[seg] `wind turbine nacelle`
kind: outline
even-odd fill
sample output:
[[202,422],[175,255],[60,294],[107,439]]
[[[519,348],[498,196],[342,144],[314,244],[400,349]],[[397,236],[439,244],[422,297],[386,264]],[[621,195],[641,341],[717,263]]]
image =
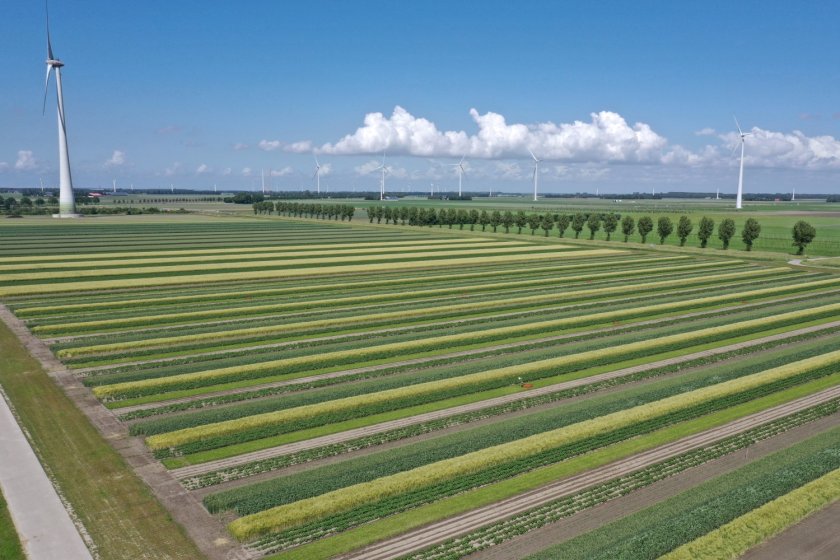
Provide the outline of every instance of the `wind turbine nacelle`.
[[46,59],[46,64],[54,68],[59,68],[64,66],[64,64],[62,61],[55,59]]

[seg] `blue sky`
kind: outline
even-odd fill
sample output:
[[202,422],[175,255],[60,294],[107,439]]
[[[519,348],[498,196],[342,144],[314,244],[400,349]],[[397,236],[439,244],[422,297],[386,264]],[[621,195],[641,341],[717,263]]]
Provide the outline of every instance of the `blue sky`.
[[[466,189],[528,191],[532,172],[528,148],[543,159],[539,183],[545,192],[665,190],[735,190],[737,175],[733,113],[754,135],[747,139],[746,191],[840,192],[840,68],[838,64],[840,7],[837,3],[711,2],[291,2],[122,2],[53,0],[50,6],[54,51],[66,64],[63,74],[74,183],[79,187],[122,185],[191,188],[257,188],[261,169],[273,169],[273,188],[312,187],[315,151],[324,166],[323,188],[379,188],[374,162],[386,148],[390,189],[451,188],[458,183],[448,164],[467,154]],[[0,21],[0,49],[4,79],[0,83],[0,186],[23,186],[57,182],[55,95],[51,85],[46,117],[41,116],[45,53],[44,8],[40,2],[11,1]]]

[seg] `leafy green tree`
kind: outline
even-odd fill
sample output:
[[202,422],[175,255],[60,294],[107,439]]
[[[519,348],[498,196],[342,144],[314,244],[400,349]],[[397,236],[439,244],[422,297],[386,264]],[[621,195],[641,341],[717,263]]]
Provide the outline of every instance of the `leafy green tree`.
[[641,242],[645,244],[647,236],[653,229],[653,223],[652,219],[648,216],[644,216],[639,218],[637,226],[639,233],[641,237]]
[[518,234],[521,234],[523,228],[527,226],[528,220],[527,216],[523,210],[519,210],[515,217],[515,224],[518,229]]
[[463,230],[464,225],[468,222],[469,216],[468,212],[464,209],[458,209],[457,212],[456,221],[459,226],[459,230]]
[[531,235],[534,235],[536,231],[540,226],[541,220],[540,216],[537,214],[528,214],[528,226],[531,230]]
[[486,231],[486,227],[490,222],[490,216],[486,210],[482,210],[480,213],[478,222],[482,227],[482,231]]
[[611,234],[616,231],[619,221],[619,216],[614,213],[609,213],[604,217],[603,226],[604,230],[606,234],[606,239],[608,242],[611,238]]
[[490,224],[493,228],[493,232],[496,232],[498,227],[501,223],[502,219],[501,213],[498,210],[494,210],[490,216]]
[[751,251],[753,243],[759,236],[761,229],[760,224],[753,218],[748,218],[745,222],[741,235],[747,251]]
[[583,228],[586,222],[586,216],[581,213],[576,213],[572,218],[571,223],[571,227],[575,234],[575,239],[579,238],[579,235]]
[[502,217],[502,224],[505,229],[505,233],[509,233],[510,228],[514,225],[514,221],[515,221],[513,213],[510,211],[505,211]]
[[697,234],[700,241],[700,248],[706,248],[709,239],[714,231],[714,227],[715,223],[713,219],[703,216],[699,223],[698,234]]
[[687,238],[691,233],[693,229],[693,225],[692,222],[688,216],[683,215],[678,219],[677,230],[677,235],[680,240],[680,246],[684,246]]
[[557,226],[559,232],[558,236],[562,238],[565,232],[568,228],[571,222],[571,217],[566,214],[559,214],[556,220]]
[[20,206],[25,207],[31,208],[33,205],[33,201],[27,196],[23,196],[20,201]]
[[383,216],[385,220],[385,223],[388,224],[392,217],[393,211],[391,207],[387,206],[383,208]]
[[724,218],[721,222],[718,228],[718,238],[722,241],[724,250],[728,249],[731,238],[735,235],[736,230],[734,221],[729,218]]
[[547,213],[541,217],[541,228],[544,230],[546,238],[548,236],[550,231],[554,228],[554,217],[549,213]]
[[624,242],[628,241],[630,235],[632,235],[635,231],[636,226],[635,221],[631,215],[625,215],[621,222],[622,230],[624,237]]
[[437,216],[437,223],[439,227],[448,224],[449,217],[447,208],[439,208]]
[[470,225],[470,230],[473,231],[476,224],[479,223],[480,216],[478,210],[474,209],[469,211],[469,217],[468,222]]
[[814,227],[807,222],[800,220],[793,227],[792,233],[793,239],[793,246],[798,247],[797,255],[802,255],[804,253],[806,246],[812,242],[816,235],[816,231]]
[[669,217],[660,217],[657,224],[657,232],[660,239],[660,244],[664,244],[667,237],[672,233],[674,228],[673,223]]
[[587,228],[590,230],[590,240],[593,240],[597,231],[601,228],[601,216],[595,213],[591,213],[586,223]]

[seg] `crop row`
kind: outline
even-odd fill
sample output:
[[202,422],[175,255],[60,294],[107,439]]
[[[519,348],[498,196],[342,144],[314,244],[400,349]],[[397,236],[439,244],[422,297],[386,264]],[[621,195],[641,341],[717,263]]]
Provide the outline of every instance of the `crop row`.
[[[742,411],[753,408],[742,406],[750,401],[757,401],[761,410],[776,399],[767,398],[796,393],[806,394],[837,383],[838,375],[829,375],[828,383],[819,379],[806,384],[806,377],[822,377],[828,372],[824,370],[770,384],[755,390],[732,395],[694,406],[654,419],[622,428],[554,449],[429,486],[389,497],[281,531],[268,534],[255,542],[260,546],[266,541],[303,543],[320,538],[332,532],[344,531],[365,523],[392,516],[402,517],[410,523],[416,522],[409,511],[435,502],[447,504],[441,509],[433,507],[437,520],[456,509],[462,511],[467,502],[455,495],[468,493],[481,501],[487,498],[484,488],[492,488],[493,501],[552,481],[544,473],[561,472],[563,476],[580,471],[582,465],[591,464],[584,455],[619,458],[639,450],[635,445],[624,445],[637,437],[642,441],[662,443],[696,431],[700,426],[719,423],[722,418],[730,418],[729,409],[733,407]],[[795,387],[786,387],[803,383],[808,393],[803,393]],[[664,440],[655,433],[667,434]],[[704,422],[698,422],[701,416],[707,417]],[[610,450],[621,449],[617,455]],[[380,520],[387,525],[388,519]]]
[[[266,270],[226,272],[207,271],[202,274],[190,274],[191,267],[186,268],[183,275],[167,276],[163,275],[140,277],[124,277],[105,280],[73,281],[72,277],[61,283],[52,283],[9,285],[0,287],[0,297],[58,292],[113,289],[120,288],[157,286],[226,281],[283,278],[299,278],[304,276],[401,270],[413,270],[434,267],[453,267],[477,265],[498,262],[524,262],[557,259],[583,258],[626,254],[626,251],[609,249],[594,249],[563,252],[548,252],[505,254],[504,255],[419,259],[406,261],[340,265],[336,264],[331,265],[319,262],[323,266],[313,266],[293,268],[275,268]],[[150,270],[145,274],[153,274]]]
[[699,558],[733,558],[741,556],[745,552],[840,498],[840,467],[792,491],[745,514],[699,538],[661,557],[664,560],[687,560]]
[[[467,304],[424,302],[404,311],[376,310],[362,314],[358,309],[334,310],[325,314],[314,312],[242,319],[215,323],[183,325],[176,329],[174,325],[157,328],[108,333],[109,344],[90,344],[99,340],[86,337],[55,345],[63,360],[93,354],[132,355],[137,352],[164,351],[211,347],[215,350],[240,346],[246,343],[266,341],[278,342],[300,340],[316,336],[341,335],[373,329],[435,329],[439,325],[489,323],[534,316],[537,311],[541,316],[576,309],[581,310],[602,304],[612,307],[655,300],[668,302],[708,293],[707,284],[661,289],[654,293],[641,291],[632,293],[599,293],[567,295],[562,299],[550,299],[550,295],[530,297],[523,303],[511,303],[509,299],[472,302]],[[795,275],[772,279],[756,279],[717,284],[715,293],[732,296],[740,292],[749,297],[772,296],[802,291],[800,286],[831,289],[840,283],[815,284],[812,276]],[[755,292],[750,289],[760,284],[765,291]],[[399,307],[398,303],[389,306]]]
[[[741,336],[789,324],[836,315],[840,303],[809,309],[779,314],[771,318],[762,318],[725,325],[607,348],[476,373],[468,375],[379,392],[372,395],[353,397],[235,420],[198,428],[187,429],[149,438],[146,442],[154,449],[161,449],[215,436],[227,435],[270,425],[286,424],[298,420],[305,420],[348,411],[360,412],[363,407],[415,402],[458,394],[496,387],[521,379],[526,382],[599,365],[688,347],[705,342],[712,342],[733,336]],[[97,387],[95,391],[109,387]]]
[[[255,299],[273,296],[301,293],[341,292],[356,293],[359,288],[378,289],[389,286],[401,288],[410,285],[427,285],[444,284],[448,286],[459,282],[468,286],[473,285],[462,281],[477,280],[483,281],[495,277],[517,278],[523,276],[536,277],[547,273],[608,268],[632,271],[650,265],[685,262],[686,256],[622,259],[606,259],[560,265],[537,265],[524,270],[519,267],[509,269],[502,267],[466,273],[415,275],[383,279],[381,275],[351,281],[308,282],[306,286],[294,285],[267,288],[262,285],[249,285],[235,284],[235,289],[220,290],[221,286],[213,286],[204,293],[158,295],[161,291],[156,289],[155,294],[125,294],[118,297],[110,296],[104,298],[92,295],[83,303],[79,303],[75,297],[68,303],[50,303],[46,305],[32,305],[18,304],[13,307],[19,316],[26,317],[83,311],[93,311],[101,309],[123,309],[139,307],[177,305],[199,302],[213,303]],[[707,266],[728,266],[741,264],[741,260],[703,262]]]
[[834,400],[757,427],[699,449],[693,450],[628,475],[623,476],[573,495],[552,502],[500,522],[492,524],[423,551],[405,556],[404,560],[455,560],[502,543],[516,537],[577,513],[679,473],[773,437],[797,427],[840,411],[840,400]]
[[603,440],[626,429],[653,423],[666,417],[693,409],[707,413],[707,408],[737,395],[760,394],[763,386],[812,373],[828,371],[840,364],[840,350],[819,356],[686,393],[547,432],[470,453],[364,483],[355,485],[237,519],[229,527],[233,535],[242,540],[290,528],[402,494],[448,483],[456,479],[463,481],[470,475],[496,467],[505,468],[521,460],[592,439]]
[[[97,387],[94,391],[97,397],[105,399],[123,398],[187,388],[210,386],[232,380],[259,379],[290,374],[314,368],[333,367],[348,363],[357,363],[362,360],[383,359],[398,356],[404,359],[409,355],[431,350],[439,354],[442,350],[537,334],[544,337],[552,332],[590,325],[707,306],[739,298],[752,297],[753,293],[745,292],[740,294],[717,296],[684,302],[678,302],[585,315],[578,318],[568,318],[459,334],[407,341],[363,348],[265,362],[143,380],[118,383]],[[765,294],[767,290],[779,290],[771,288],[757,291]]]
[[[177,323],[199,319],[225,319],[231,317],[259,315],[316,308],[320,311],[335,307],[393,301],[409,304],[417,300],[450,295],[454,296],[479,295],[491,291],[493,298],[501,299],[505,293],[522,291],[529,287],[560,287],[569,288],[576,284],[619,278],[624,279],[636,276],[675,276],[684,272],[700,272],[709,275],[709,268],[718,269],[723,267],[718,263],[702,263],[690,265],[606,272],[502,282],[415,290],[410,291],[404,290],[383,293],[379,290],[372,293],[320,299],[309,297],[290,302],[286,296],[282,301],[256,304],[249,302],[234,306],[229,303],[220,307],[221,302],[205,303],[197,310],[182,311],[180,306],[173,311],[171,307],[161,308],[148,306],[140,310],[145,316],[122,312],[116,305],[107,311],[99,311],[96,315],[86,316],[82,321],[77,310],[73,312],[74,323],[59,325],[62,331],[77,332],[77,327],[85,330],[156,324]],[[756,270],[742,270],[743,277],[750,278]],[[62,315],[50,322],[66,321]],[[103,320],[95,320],[102,315],[109,317]],[[44,322],[33,323],[40,329]]]
[[[75,334],[83,332],[151,324],[155,325],[189,321],[195,319],[217,318],[222,319],[227,316],[246,315],[253,316],[321,305],[343,305],[342,299],[324,301],[306,302],[302,305],[286,303],[250,306],[250,307],[135,317],[124,319],[89,321],[33,326],[33,332],[45,335],[53,335],[69,332]],[[719,274],[712,278],[707,275],[690,278],[639,283],[633,286],[642,289],[657,289],[683,286],[702,285],[729,280],[757,278],[771,276],[795,275],[796,273],[787,268],[760,268],[750,270]],[[396,313],[402,313],[407,317],[430,314],[449,309],[451,314],[468,312],[484,309],[502,308],[493,293],[491,300],[419,309],[408,309]],[[569,291],[563,294],[562,301],[566,302],[597,295],[602,296],[626,292],[626,286],[619,286]],[[506,298],[504,303],[505,307],[558,301],[558,294],[553,291],[549,293]],[[412,299],[410,295],[383,298],[383,296],[369,295],[350,299],[349,303],[360,304],[385,299]]]
[[[211,495],[205,498],[205,504],[211,512],[234,508],[239,515],[257,512],[274,506],[313,496],[328,491],[404,471],[426,464],[516,440],[655,401],[724,381],[734,379],[818,355],[824,352],[823,344],[816,344],[803,351],[792,352],[788,349],[750,360],[745,364],[719,363],[669,379],[611,394],[599,396],[510,419],[398,448],[360,457]],[[567,396],[594,391],[590,386],[589,391],[563,391]],[[664,374],[660,371],[645,372],[641,378]]]
[[[648,369],[621,377],[537,396],[423,422],[362,437],[339,443],[330,444],[268,459],[263,459],[232,467],[227,467],[205,474],[181,479],[181,483],[189,489],[203,488],[295,465],[396,441],[517,411],[525,410],[549,403],[589,394],[603,389],[678,372],[684,372],[729,360],[734,360],[726,365],[731,367],[745,360],[753,360],[749,354],[769,350],[780,344],[785,346],[814,337],[811,333],[778,342],[768,343],[711,356]],[[754,364],[769,367],[783,363],[784,357],[790,360],[808,357],[811,349],[809,344],[804,351],[797,349],[796,357],[785,354],[786,348],[772,353],[776,361],[763,360]],[[740,367],[744,374],[752,373],[748,367]],[[822,338],[817,338],[818,344],[822,344]]]
[[735,471],[715,478],[652,507],[627,517],[595,531],[570,540],[528,558],[531,560],[568,560],[576,558],[591,560],[641,560],[657,558],[787,493],[840,467],[840,429],[834,429],[756,461]]

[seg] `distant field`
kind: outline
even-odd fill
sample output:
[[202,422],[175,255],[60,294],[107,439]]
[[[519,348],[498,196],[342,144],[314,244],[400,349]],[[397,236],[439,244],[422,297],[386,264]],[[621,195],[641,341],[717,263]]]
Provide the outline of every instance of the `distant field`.
[[[528,235],[463,235],[455,228],[388,228],[338,222],[187,215],[96,218],[71,222],[20,220],[0,223],[0,236],[15,240],[0,247],[0,298],[146,446],[147,450],[255,557],[310,560],[349,554],[349,558],[458,558],[521,539],[546,526],[680,473],[799,429],[804,442],[776,458],[748,463],[725,483],[751,498],[738,508],[723,500],[725,515],[694,524],[694,501],[665,500],[674,530],[663,549],[656,512],[627,519],[650,529],[632,549],[652,558],[685,544],[839,467],[837,430],[821,433],[840,422],[840,275],[750,260],[745,253],[713,251],[696,256],[616,243],[596,246]],[[720,494],[702,480],[680,490],[697,502]],[[607,543],[594,531],[584,545],[609,557],[620,542]],[[753,493],[759,482],[787,469],[802,473],[799,484],[783,477]],[[766,214],[767,230],[789,219]],[[554,557],[550,540],[542,557]],[[582,481],[565,491],[567,480]]]

